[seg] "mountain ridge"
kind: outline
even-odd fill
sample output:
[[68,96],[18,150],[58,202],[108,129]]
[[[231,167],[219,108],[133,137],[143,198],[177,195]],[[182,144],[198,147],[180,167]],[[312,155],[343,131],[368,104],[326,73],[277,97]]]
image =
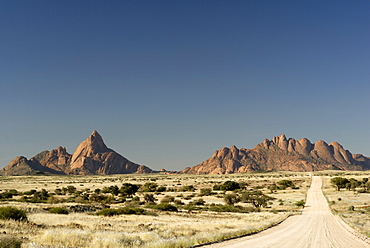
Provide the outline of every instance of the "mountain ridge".
[[2,169],[0,173],[7,176],[14,175],[23,175],[49,173],[53,174],[72,175],[100,175],[117,174],[140,173],[151,173],[154,171],[146,166],[137,164],[130,161],[113,150],[107,147],[99,133],[95,130],[86,140],[82,141],[73,154],[69,154],[64,147],[59,146],[58,148],[50,151],[46,150],[37,154],[29,160],[23,156],[19,156],[12,160],[9,165]]
[[307,138],[303,138],[296,140],[292,138],[289,139],[283,134],[275,137],[271,140],[266,139],[251,149],[242,148],[238,149],[235,145],[230,148],[224,147],[217,151],[208,159],[199,164],[192,167],[188,167],[181,171],[181,173],[200,174],[224,174],[240,172],[245,172],[257,170],[277,170],[300,171],[311,171],[332,169],[343,170],[366,170],[370,169],[370,158],[364,156],[360,154],[352,154],[336,141],[329,144],[322,140],[312,143]]
[[[266,139],[251,149],[232,147],[224,147],[214,152],[210,158],[195,166],[186,168],[180,172],[163,170],[159,172],[168,173],[213,174],[239,173],[259,170],[312,171],[333,169],[338,170],[370,170],[370,158],[360,154],[353,154],[337,142],[327,143],[321,139],[312,144],[307,138],[298,139],[288,138],[283,134],[270,140]],[[41,152],[29,159],[23,156],[16,157],[4,168],[0,171],[0,175],[20,175],[41,174],[45,173],[67,175],[98,175],[140,173],[150,173],[157,172],[144,165],[140,165],[130,161],[113,150],[107,147],[99,133],[95,130],[88,138],[80,143],[73,154],[69,154],[65,147],[60,146],[50,151],[46,150]]]

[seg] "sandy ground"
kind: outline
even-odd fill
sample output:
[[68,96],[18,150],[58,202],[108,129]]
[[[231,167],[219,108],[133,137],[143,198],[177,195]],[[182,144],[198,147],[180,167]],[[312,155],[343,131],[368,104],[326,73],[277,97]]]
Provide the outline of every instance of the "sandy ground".
[[249,247],[258,248],[278,247],[279,248],[304,248],[308,247],[317,248],[328,248],[332,247],[339,248],[355,248],[370,247],[369,241],[362,235],[357,233],[346,224],[338,217],[333,215],[330,211],[329,207],[321,189],[322,185],[322,178],[314,175],[310,189],[308,190],[305,209],[301,215],[291,217],[279,225],[257,234],[237,239],[210,245],[203,247],[211,247],[216,248],[220,247],[233,248]]

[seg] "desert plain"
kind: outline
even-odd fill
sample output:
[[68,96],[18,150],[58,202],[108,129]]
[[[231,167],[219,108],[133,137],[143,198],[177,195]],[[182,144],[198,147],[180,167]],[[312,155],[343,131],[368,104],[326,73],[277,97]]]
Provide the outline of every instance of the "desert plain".
[[[188,247],[201,245],[259,232],[302,213],[306,199],[306,195],[312,181],[312,176],[320,176],[323,184],[322,188],[331,210],[337,216],[342,219],[360,235],[369,236],[370,232],[369,217],[370,194],[360,184],[355,188],[337,190],[330,181],[335,177],[352,178],[359,181],[370,177],[370,172],[321,171],[317,172],[254,172],[222,175],[156,174],[140,174],[95,176],[4,176],[0,178],[1,207],[13,207],[25,211],[28,220],[18,220],[8,219],[0,220],[0,244],[15,244],[8,247]],[[128,195],[124,186],[136,185],[136,192]],[[260,199],[260,203],[253,201],[253,197]]]

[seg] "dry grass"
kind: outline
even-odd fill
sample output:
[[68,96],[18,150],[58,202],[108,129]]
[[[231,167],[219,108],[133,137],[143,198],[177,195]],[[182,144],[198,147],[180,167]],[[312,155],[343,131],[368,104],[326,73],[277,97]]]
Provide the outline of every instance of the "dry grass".
[[[358,180],[362,180],[362,178],[370,178],[370,171],[364,172],[332,172],[326,173],[322,172],[322,175],[324,175],[324,184],[323,189],[324,193],[328,200],[331,209],[333,213],[338,215],[346,222],[355,229],[364,234],[370,237],[370,193],[358,193],[357,191],[353,191],[344,189],[337,191],[334,187],[330,185],[330,179],[337,176],[348,178],[354,178]],[[353,205],[354,210],[349,209]]]
[[[260,230],[279,222],[299,209],[294,203],[303,199],[310,184],[310,175],[306,173],[283,173],[252,173],[225,175],[162,175],[158,174],[148,175],[80,176],[73,177],[53,176],[19,177],[3,177],[0,181],[0,190],[5,191],[11,189],[15,189],[22,192],[34,189],[38,190],[45,189],[51,192],[57,188],[73,185],[79,190],[93,189],[126,183],[143,184],[147,182],[154,182],[161,186],[174,189],[178,189],[186,185],[192,185],[198,189],[194,192],[164,192],[156,195],[157,203],[168,194],[185,203],[197,199],[201,188],[211,188],[215,184],[220,184],[228,180],[247,183],[249,189],[256,188],[275,198],[267,208],[263,208],[261,212],[245,213],[219,213],[204,211],[157,212],[157,215],[125,215],[110,217],[106,217],[85,213],[72,213],[68,215],[49,214],[45,209],[56,206],[62,206],[75,203],[66,203],[52,204],[40,203],[4,202],[0,205],[10,205],[27,210],[30,223],[21,223],[13,221],[0,221],[0,232],[5,232],[9,235],[25,239],[23,247],[144,247],[186,247],[202,243],[219,240]],[[272,192],[266,187],[283,179],[293,180],[299,188],[282,190]],[[223,195],[220,191],[218,195],[202,196],[207,204],[224,204]],[[110,207],[119,207],[125,204],[115,204]],[[141,198],[143,193],[137,193]]]
[[212,213],[205,212],[203,213],[193,214],[179,213],[163,214],[156,216],[131,216],[101,217],[82,214],[73,214],[66,216],[61,216],[49,214],[34,214],[30,215],[30,220],[45,226],[44,230],[41,230],[37,236],[30,237],[30,241],[38,244],[71,247],[162,247],[187,247],[192,245],[228,237],[237,233],[243,234],[258,230],[281,220],[286,216],[282,214],[262,213],[254,213],[246,215],[231,213],[223,213],[215,215]]

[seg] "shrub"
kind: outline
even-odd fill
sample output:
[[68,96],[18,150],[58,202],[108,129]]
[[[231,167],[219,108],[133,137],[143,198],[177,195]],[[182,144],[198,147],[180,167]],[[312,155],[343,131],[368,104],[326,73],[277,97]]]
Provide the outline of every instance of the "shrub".
[[32,195],[37,191],[33,189],[34,190],[27,191],[22,193],[25,195]]
[[97,215],[110,216],[119,215],[118,210],[116,209],[104,208],[106,209],[103,209],[99,211],[96,213]]
[[272,194],[272,192],[277,190],[278,188],[276,184],[272,184],[268,186],[268,188],[271,192]]
[[299,200],[301,201],[298,201],[294,204],[298,207],[304,207],[305,203],[305,201],[303,200]]
[[236,206],[228,205],[212,205],[211,207],[210,205],[209,211],[222,212],[233,212],[244,213],[255,212],[259,212],[260,210],[259,208],[249,207]]
[[154,203],[156,199],[155,198],[153,194],[146,194],[148,193],[144,194],[144,198],[145,202],[150,203]]
[[115,186],[111,186],[103,188],[101,192],[104,193],[111,193],[113,195],[117,196],[119,194],[120,190],[117,185],[113,185]]
[[192,200],[192,204],[197,205],[205,205],[205,203],[206,203],[204,199],[200,198],[198,199],[197,199],[193,201]]
[[224,196],[224,200],[227,205],[231,205],[232,207],[236,202],[237,204],[238,200],[237,195],[233,194],[225,194]]
[[175,198],[172,196],[167,196],[169,195],[165,196],[166,197],[162,198],[160,202],[163,203],[167,203],[174,202]]
[[232,181],[227,181],[223,183],[224,184],[220,186],[220,190],[227,191],[233,191],[237,189],[240,189],[240,187],[239,183]]
[[17,208],[8,206],[9,207],[0,207],[0,219],[6,219],[4,220],[11,219],[18,221],[27,221],[27,217],[25,211],[18,209]]
[[59,207],[56,207],[49,209],[49,213],[58,214],[69,214],[69,211],[67,209]]
[[200,190],[200,194],[197,195],[199,196],[208,196],[212,194],[212,189],[210,188],[203,188],[201,189]]
[[196,205],[189,203],[189,204],[183,207],[183,209],[189,211],[197,210],[201,210],[204,208],[200,207],[202,206]]
[[190,192],[194,192],[196,190],[194,186],[190,185],[186,185],[188,186],[183,186],[180,190],[180,191],[185,192],[189,191]]
[[20,239],[15,237],[11,237],[5,236],[0,238],[0,247],[9,248],[21,248],[23,241]]
[[176,205],[184,205],[184,203],[179,199],[175,199],[174,202]]
[[221,185],[217,185],[217,184],[213,186],[213,190],[220,190]]
[[140,186],[140,190],[143,192],[155,192],[157,190],[158,184],[156,183],[148,182],[144,184],[145,185]]
[[294,181],[288,180],[282,180],[277,183],[280,185],[279,189],[285,189],[289,187],[293,189],[295,186],[293,182]]
[[164,186],[159,186],[156,191],[159,192],[164,192],[168,189]]
[[141,215],[145,214],[145,210],[141,208],[137,207],[130,208],[126,207],[123,207],[118,209],[120,214],[132,214]]
[[110,216],[126,214],[133,214],[140,215],[145,214],[145,210],[144,209],[135,207],[131,208],[127,207],[123,207],[123,208],[114,209],[106,208],[101,210],[96,213],[97,215]]
[[170,204],[166,203],[162,203],[157,205],[152,206],[153,209],[164,211],[171,211],[176,212],[178,211],[177,207],[174,206]]

